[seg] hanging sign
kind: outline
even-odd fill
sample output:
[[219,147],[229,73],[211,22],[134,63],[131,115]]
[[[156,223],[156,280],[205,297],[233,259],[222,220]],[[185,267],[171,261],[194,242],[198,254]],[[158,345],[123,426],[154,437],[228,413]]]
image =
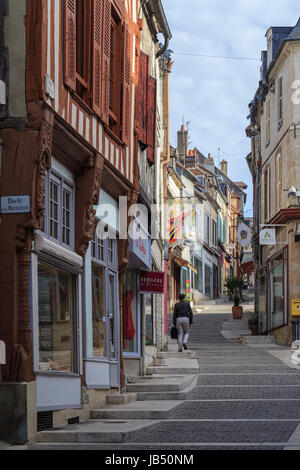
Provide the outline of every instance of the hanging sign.
[[140,292],[151,293],[155,294],[160,293],[164,293],[164,273],[162,272],[141,272],[140,275],[140,281],[139,288]]
[[240,221],[238,225],[237,234],[237,240],[240,245],[245,249],[249,249],[248,248],[251,242],[253,233],[252,232],[252,231],[244,222]]
[[260,232],[260,245],[276,245],[276,229],[262,229]]

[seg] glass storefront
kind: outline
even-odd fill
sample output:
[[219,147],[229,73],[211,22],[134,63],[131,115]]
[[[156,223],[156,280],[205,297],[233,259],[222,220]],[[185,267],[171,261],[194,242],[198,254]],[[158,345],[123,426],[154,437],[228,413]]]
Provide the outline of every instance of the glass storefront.
[[272,268],[271,275],[272,304],[272,308],[271,310],[272,314],[271,323],[271,328],[273,329],[278,327],[284,325],[284,272],[283,261],[278,264]]
[[76,304],[75,300],[76,278],[74,274],[58,268],[39,260],[38,263],[38,302],[39,324],[39,370],[47,370],[65,372],[77,372],[76,347]]
[[203,269],[202,260],[196,257],[194,257],[194,261],[193,262],[194,266],[197,271],[197,273],[194,273],[194,289],[198,290],[199,292],[203,292]]
[[92,264],[92,290],[93,332],[93,357],[105,357],[106,355],[105,346],[106,348],[106,303],[105,280],[105,268]]
[[123,291],[123,351],[125,354],[128,353],[138,354],[139,350],[138,335],[138,319],[137,296],[137,271],[127,271]]
[[211,268],[207,265],[205,265],[205,294],[207,297],[211,297]]
[[267,330],[267,324],[266,303],[266,284],[265,275],[264,275],[258,279],[258,325],[259,333],[265,333]]
[[154,337],[154,298],[152,294],[143,294],[144,306],[145,310],[146,332],[146,345],[154,345],[155,342]]

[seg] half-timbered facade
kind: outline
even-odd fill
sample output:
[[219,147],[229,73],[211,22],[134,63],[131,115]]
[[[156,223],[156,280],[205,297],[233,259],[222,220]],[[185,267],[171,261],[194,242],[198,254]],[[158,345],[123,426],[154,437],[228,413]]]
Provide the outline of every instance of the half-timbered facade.
[[[0,435],[9,435],[14,442],[24,442],[34,437],[37,423],[41,430],[46,422],[66,424],[68,419],[78,417],[82,420],[88,417],[90,408],[104,404],[106,395],[112,389],[122,389],[125,384],[122,341],[124,288],[129,260],[129,239],[126,233],[120,236],[119,213],[119,197],[127,197],[126,221],[130,222],[127,210],[138,198],[138,141],[141,130],[138,125],[142,104],[137,105],[141,38],[143,31],[140,2],[136,0],[26,0],[1,2],[0,21],[2,26],[0,41],[1,56],[0,73],[1,96],[0,113],[1,143],[1,168],[0,195],[22,203],[1,213],[1,262],[0,295],[3,300],[0,321],[0,337],[7,346],[7,360],[2,373],[7,388],[3,396],[9,412],[0,421]],[[153,102],[152,113],[147,114],[147,156],[153,163],[156,158],[156,125],[155,82],[152,77],[149,81],[149,94]],[[166,25],[160,2],[150,2],[157,18],[154,35],[161,31],[168,42]],[[23,399],[19,416],[15,418],[12,404],[16,394]],[[102,220],[109,233],[106,237],[96,232],[97,223]],[[108,205],[116,217],[101,212],[101,205]],[[161,49],[155,40],[155,54]],[[63,419],[60,410],[65,410]]]

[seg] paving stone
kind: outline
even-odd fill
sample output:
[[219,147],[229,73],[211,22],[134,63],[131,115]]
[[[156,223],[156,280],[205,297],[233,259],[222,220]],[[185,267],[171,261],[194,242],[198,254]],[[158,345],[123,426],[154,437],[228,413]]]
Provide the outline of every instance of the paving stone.
[[130,434],[130,441],[136,443],[140,442],[147,443],[161,442],[162,443],[176,442],[187,443],[219,443],[265,443],[273,443],[287,442],[297,426],[296,422],[228,422],[224,421],[220,422],[194,422],[189,421],[177,422],[173,422],[165,421]]
[[265,386],[266,385],[258,387],[252,386],[238,386],[234,387],[230,386],[220,387],[204,387],[198,386],[186,395],[186,399],[190,400],[211,399],[263,399],[300,399],[300,386],[287,386],[277,385]]
[[242,373],[234,375],[230,374],[210,375],[202,375],[198,376],[198,385],[300,385],[300,374],[292,374],[288,373],[280,374],[271,374],[267,375],[263,373],[261,374],[252,374],[246,375]]
[[168,414],[168,419],[255,419],[300,419],[300,401],[255,401],[245,400],[243,401],[207,401],[199,402],[193,401],[182,404]]

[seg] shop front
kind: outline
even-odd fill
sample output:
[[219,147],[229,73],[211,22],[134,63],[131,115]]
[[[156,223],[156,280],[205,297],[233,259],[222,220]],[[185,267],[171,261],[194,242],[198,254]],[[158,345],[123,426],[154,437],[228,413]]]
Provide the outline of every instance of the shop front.
[[151,252],[151,239],[148,233],[141,227],[140,237],[135,231],[129,245],[129,263],[123,287],[123,348],[124,368],[125,376],[139,376],[142,372],[143,366],[142,361],[147,332],[146,319],[148,316],[148,336],[150,337],[153,330],[153,299],[148,295],[146,296],[140,292],[140,284],[141,272],[146,271],[150,271],[152,267]]
[[[94,240],[91,242],[85,258],[84,277],[85,342],[84,355],[86,388],[97,390],[107,390],[111,388],[120,388],[120,350],[119,346],[120,328],[119,301],[118,270],[118,257],[117,240],[111,237],[118,232],[119,211],[118,203],[102,189],[96,214],[96,228]],[[106,232],[102,232],[100,228],[106,225]]]
[[73,174],[52,157],[52,168],[47,172],[45,180],[45,219],[43,231],[36,231],[31,256],[31,301],[33,345],[33,361],[37,385],[37,412],[72,408],[81,408],[82,340],[82,288],[83,258],[76,253],[74,247],[74,230],[75,218],[74,214],[75,190],[75,184]]

